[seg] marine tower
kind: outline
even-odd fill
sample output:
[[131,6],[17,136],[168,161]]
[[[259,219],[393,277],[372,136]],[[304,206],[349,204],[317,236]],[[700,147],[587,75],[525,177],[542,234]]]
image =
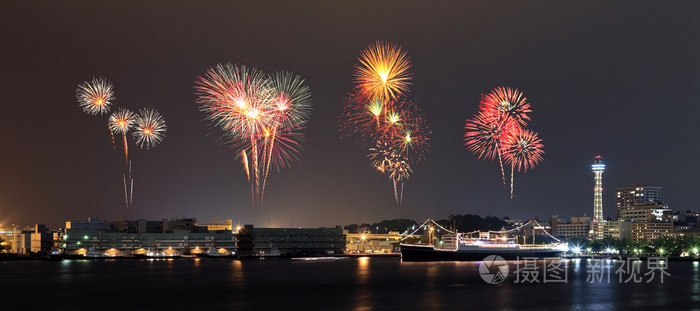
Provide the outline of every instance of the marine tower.
[[594,187],[594,202],[593,221],[602,221],[603,219],[602,193],[603,192],[602,181],[602,175],[605,170],[605,166],[600,155],[596,155],[594,161],[592,165],[592,170],[595,176],[594,177],[595,184]]

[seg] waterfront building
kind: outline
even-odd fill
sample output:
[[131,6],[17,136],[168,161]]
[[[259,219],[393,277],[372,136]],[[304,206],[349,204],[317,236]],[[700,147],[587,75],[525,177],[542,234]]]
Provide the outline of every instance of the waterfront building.
[[602,182],[602,175],[605,170],[605,166],[600,155],[597,155],[594,160],[594,162],[591,167],[594,174],[594,200],[593,221],[603,221],[603,214],[602,195],[603,191]]
[[686,234],[693,233],[696,235],[700,236],[700,228],[698,225],[698,221],[700,218],[700,212],[693,210],[685,210],[685,211],[677,213],[677,222],[674,226],[674,231],[681,232]]
[[592,234],[591,238],[595,240],[601,240],[606,238],[610,238],[619,239],[628,232],[628,228],[623,222],[617,221],[591,221],[591,230]]
[[252,225],[246,225],[238,231],[239,247],[239,252],[240,256],[256,256],[277,253],[283,256],[293,256],[327,254],[341,254],[345,252],[346,241],[346,237],[341,226],[337,226],[334,228],[256,228]]
[[92,249],[99,253],[106,253],[112,256],[128,256],[136,254],[144,254],[149,251],[183,254],[194,254],[207,252],[211,248],[215,248],[221,253],[231,253],[236,251],[236,236],[231,230],[223,230],[210,232],[203,228],[196,226],[196,218],[150,221],[143,219],[119,221],[112,222],[108,228],[98,221],[103,225],[74,226],[66,228],[62,235],[58,237],[61,250],[62,248],[67,255],[83,255]]
[[636,203],[630,208],[620,209],[619,219],[622,220],[635,222],[672,221],[677,218],[677,215],[673,215],[672,211],[669,207],[658,202],[645,202],[641,203]]
[[2,252],[6,252],[11,251],[11,247],[13,242],[14,226],[12,227],[8,227],[0,228],[0,241],[1,245],[0,250],[2,250]]
[[615,221],[592,222],[592,238],[598,240],[606,238],[625,239],[630,239],[636,242],[644,240],[654,240],[662,236],[674,235],[673,231],[674,227],[673,222],[647,221],[630,221],[621,220]]
[[77,222],[67,221],[66,224],[65,229],[98,229],[107,230],[111,229],[111,224],[108,222],[99,221],[101,220],[97,217],[88,217],[88,222]]
[[629,237],[636,242],[644,240],[654,240],[662,236],[673,235],[674,226],[672,222],[630,222]]
[[579,238],[583,239],[588,237],[590,235],[591,227],[591,217],[584,216],[580,217],[571,217],[569,222],[562,222],[563,219],[552,217],[550,221],[552,228],[552,235],[562,238],[566,239],[575,238]]
[[225,223],[219,223],[219,219],[217,218],[216,217],[213,224],[200,224],[197,226],[204,227],[209,231],[213,231],[226,230],[232,231],[234,230],[233,226],[233,222],[232,219],[228,219],[223,222]]
[[348,233],[346,230],[346,252],[353,253],[390,253],[394,251],[398,251],[398,245],[403,237],[399,232],[388,232],[388,234],[357,233]]
[[633,184],[628,187],[616,188],[616,198],[617,218],[620,218],[623,210],[635,209],[635,204],[648,203],[656,203],[661,204],[662,200],[662,189],[661,187],[638,184]]

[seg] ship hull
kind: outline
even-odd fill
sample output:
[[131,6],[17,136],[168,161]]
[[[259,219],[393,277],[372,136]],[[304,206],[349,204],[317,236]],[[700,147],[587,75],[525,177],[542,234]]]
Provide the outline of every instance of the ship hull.
[[486,257],[492,255],[497,255],[507,260],[516,260],[524,258],[559,258],[564,251],[555,249],[510,249],[488,248],[479,248],[455,251],[456,250],[444,250],[436,249],[431,246],[405,245],[401,245],[401,256],[403,261],[481,261]]

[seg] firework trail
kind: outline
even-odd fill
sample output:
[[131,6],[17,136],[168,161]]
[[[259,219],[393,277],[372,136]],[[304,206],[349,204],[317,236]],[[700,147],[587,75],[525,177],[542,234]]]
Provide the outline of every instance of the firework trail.
[[123,174],[124,188],[126,207],[128,208],[132,200],[128,191],[127,192],[128,185],[131,185],[131,193],[133,193],[133,180],[131,174],[131,167],[129,159],[127,135],[128,131],[132,128],[135,122],[135,114],[128,109],[120,108],[111,115],[108,120],[108,126],[112,135],[112,140],[114,145],[113,133],[122,134],[123,140],[125,163],[125,169],[129,174]]
[[302,78],[289,72],[278,72],[272,75],[267,75],[257,69],[229,64],[221,64],[207,70],[206,74],[198,79],[195,86],[198,97],[197,103],[212,124],[223,129],[228,141],[237,154],[242,157],[242,162],[253,193],[253,204],[262,204],[267,177],[271,168],[279,169],[299,159],[303,137],[302,131],[305,127],[311,111],[311,97],[309,89]]
[[114,98],[113,85],[104,78],[94,78],[89,82],[84,82],[77,87],[76,91],[76,95],[79,105],[82,109],[85,112],[92,115],[102,115],[108,112]]
[[127,166],[129,162],[128,155],[128,145],[126,136],[128,132],[133,126],[135,122],[135,114],[131,111],[127,109],[121,108],[109,116],[108,125],[111,133],[122,134],[123,138],[124,149],[125,155],[125,163]]
[[355,71],[355,89],[346,97],[344,110],[340,117],[340,125],[343,136],[352,137],[364,148],[369,151],[371,167],[386,175],[392,181],[397,204],[402,205],[404,183],[412,173],[411,167],[422,160],[429,149],[430,130],[422,112],[414,102],[406,98],[411,77],[409,72],[410,60],[402,49],[394,44],[378,41],[362,50]]
[[497,157],[500,166],[504,187],[506,186],[506,176],[503,163],[505,161],[507,165],[511,165],[510,191],[512,200],[513,190],[514,169],[517,165],[519,172],[521,167],[525,169],[534,167],[541,159],[543,145],[535,133],[525,129],[530,119],[528,115],[531,111],[527,98],[519,90],[503,87],[498,87],[488,94],[482,95],[478,111],[472,118],[467,120],[465,127],[464,143],[469,151],[476,155],[478,159],[483,159],[493,160]]
[[[163,141],[167,127],[163,118],[158,112],[150,108],[141,109],[138,115],[127,109],[120,108],[109,116],[107,123],[113,147],[116,153],[115,134],[121,134],[124,148],[124,171],[122,175],[125,204],[127,208],[133,203],[133,194],[134,182],[132,176],[132,163],[129,158],[129,149],[127,135],[130,130],[134,129],[133,136],[140,147],[149,149],[154,147]],[[76,96],[80,107],[88,114],[99,115],[109,112],[111,106],[114,99],[113,85],[103,78],[94,78],[81,84],[76,88]]]

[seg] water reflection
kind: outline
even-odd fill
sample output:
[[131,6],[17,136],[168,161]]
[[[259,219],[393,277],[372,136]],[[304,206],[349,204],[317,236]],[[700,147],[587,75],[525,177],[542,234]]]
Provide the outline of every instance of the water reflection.
[[422,303],[423,309],[430,310],[440,310],[442,306],[442,303],[440,295],[439,280],[438,281],[440,264],[434,264],[427,268],[425,275],[424,288],[424,293],[422,299]]
[[357,259],[356,278],[356,283],[358,287],[355,295],[354,302],[353,310],[360,311],[373,310],[372,301],[372,295],[369,282],[370,280],[370,257],[361,257]]
[[[541,274],[539,283],[523,284],[514,282],[515,263],[511,264],[509,277],[501,284],[486,284],[479,275],[478,262],[402,262],[390,259],[365,257],[343,261],[296,265],[289,260],[250,261],[226,260],[126,260],[104,261],[68,260],[61,262],[9,262],[0,264],[0,287],[5,295],[12,298],[1,310],[20,310],[19,302],[35,299],[35,292],[51,293],[49,298],[59,308],[83,304],[98,305],[105,293],[130,296],[130,300],[115,300],[108,309],[129,310],[134,301],[152,301],[154,287],[165,294],[157,295],[161,309],[180,309],[192,306],[183,304],[181,297],[202,297],[196,304],[196,308],[245,310],[250,309],[308,309],[317,308],[365,310],[462,310],[556,309],[561,310],[580,309],[591,310],[665,308],[681,310],[696,308],[700,303],[700,262],[666,262],[670,274],[661,284],[658,273],[650,284],[643,273],[648,272],[646,261],[630,261],[633,270],[641,269],[642,283],[624,282],[629,275],[624,275],[621,283],[617,271],[624,261],[603,261],[606,273],[610,272],[610,282],[607,276],[593,283],[586,281],[593,263],[584,258],[568,260],[568,283],[543,283]],[[540,269],[545,264],[538,262]]]

